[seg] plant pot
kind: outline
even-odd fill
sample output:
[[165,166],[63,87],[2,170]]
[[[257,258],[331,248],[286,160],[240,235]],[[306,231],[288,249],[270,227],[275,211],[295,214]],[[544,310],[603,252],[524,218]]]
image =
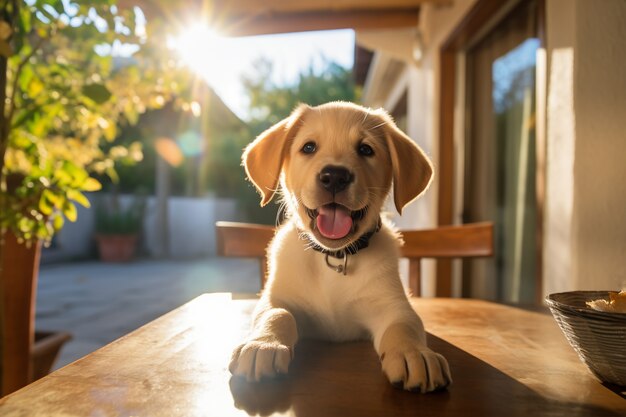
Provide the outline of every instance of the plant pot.
[[50,372],[56,360],[63,345],[72,338],[70,333],[62,331],[57,332],[43,331],[36,331],[34,344],[31,353],[31,368],[30,383],[45,376]]
[[113,234],[109,235],[97,235],[96,238],[98,244],[98,248],[101,260],[105,262],[127,262],[133,260],[136,252],[138,237],[136,234],[129,235],[119,234]]
[[30,375],[30,352],[34,342],[35,302],[39,263],[41,248],[41,242],[36,242],[29,246],[19,243],[15,235],[9,231],[2,236],[3,242],[0,247],[0,292],[1,296],[0,305],[0,324],[2,328],[2,353],[0,366],[1,372],[1,395],[6,395],[28,384]]

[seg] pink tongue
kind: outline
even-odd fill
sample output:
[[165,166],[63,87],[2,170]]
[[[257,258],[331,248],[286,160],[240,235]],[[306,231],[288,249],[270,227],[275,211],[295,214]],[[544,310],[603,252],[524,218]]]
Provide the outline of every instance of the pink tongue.
[[350,213],[346,208],[335,205],[326,205],[318,208],[318,215],[316,220],[317,228],[324,237],[331,239],[339,239],[345,237],[350,231],[352,227],[352,218],[350,217]]

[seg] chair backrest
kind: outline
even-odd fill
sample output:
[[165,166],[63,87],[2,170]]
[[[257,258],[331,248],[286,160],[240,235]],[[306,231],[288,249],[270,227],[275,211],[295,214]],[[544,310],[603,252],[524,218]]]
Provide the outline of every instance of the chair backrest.
[[[404,244],[401,250],[401,256],[409,259],[409,287],[413,295],[417,296],[421,295],[421,260],[425,258],[451,258],[488,257],[493,255],[493,224],[489,222],[453,226],[447,226],[425,230],[406,230],[400,231],[404,240]],[[229,257],[247,257],[260,259],[260,266],[261,288],[265,285],[267,270],[267,262],[266,253],[267,247],[275,232],[275,228],[271,226],[245,223],[229,222],[216,222],[217,255]],[[447,297],[451,296],[450,284],[439,286],[436,296]]]
[[275,228],[271,226],[256,224],[220,221],[216,223],[217,247],[217,255],[227,257],[238,257],[257,258],[260,263],[260,276],[261,290],[264,286],[266,281],[267,267],[267,262],[266,251],[269,244],[275,233]]
[[[488,257],[493,256],[493,223],[489,222],[475,223],[454,226],[444,226],[432,229],[420,230],[405,230],[401,231],[404,243],[401,249],[402,256],[409,259],[409,288],[414,296],[421,296],[421,260],[425,258],[455,258]],[[451,286],[450,282],[438,283],[435,295],[439,297],[451,297]]]

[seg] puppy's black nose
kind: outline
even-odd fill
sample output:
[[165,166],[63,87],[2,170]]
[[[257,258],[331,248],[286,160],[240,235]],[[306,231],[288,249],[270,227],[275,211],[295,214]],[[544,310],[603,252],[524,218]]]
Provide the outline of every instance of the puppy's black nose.
[[329,165],[323,168],[319,175],[319,180],[322,187],[333,194],[343,191],[354,179],[352,173],[347,169],[342,167]]

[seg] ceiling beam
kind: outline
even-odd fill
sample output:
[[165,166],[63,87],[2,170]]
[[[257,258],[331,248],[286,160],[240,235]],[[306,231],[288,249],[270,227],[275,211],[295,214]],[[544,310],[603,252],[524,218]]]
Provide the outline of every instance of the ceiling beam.
[[352,29],[359,30],[406,27],[416,27],[418,20],[419,8],[406,9],[354,11],[328,11],[297,13],[284,13],[252,15],[244,15],[230,18],[216,26],[217,30],[227,36],[244,36],[308,31],[343,29]]
[[399,9],[409,9],[418,8],[421,4],[428,3],[438,3],[442,4],[451,2],[449,0],[296,0],[266,0],[262,1],[256,0],[212,0],[207,2],[207,0],[191,0],[201,4],[210,3],[210,7],[217,11],[232,15],[256,15],[266,13],[281,13],[328,12],[365,10],[369,11]]
[[367,30],[372,29],[387,29],[416,26],[418,20],[419,4],[428,3],[446,4],[451,0],[268,0],[264,1],[254,0],[180,0],[169,2],[150,0],[120,0],[119,5],[125,7],[140,6],[148,18],[158,16],[174,22],[177,26],[186,25],[193,20],[204,20],[226,35],[233,36],[244,36],[307,31],[343,29]]

